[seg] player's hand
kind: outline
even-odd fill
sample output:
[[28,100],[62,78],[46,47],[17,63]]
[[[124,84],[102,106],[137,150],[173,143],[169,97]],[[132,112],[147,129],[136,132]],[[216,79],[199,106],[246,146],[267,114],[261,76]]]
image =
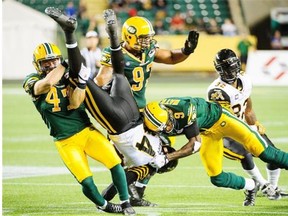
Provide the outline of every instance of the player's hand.
[[79,81],[78,86],[79,88],[84,89],[86,88],[86,85],[91,73],[91,69],[90,68],[86,68],[82,63],[81,69],[78,75],[78,83]]
[[188,55],[189,55],[194,52],[194,51],[196,48],[198,43],[199,33],[196,31],[192,30],[191,32],[190,30],[187,40],[185,42],[184,47],[181,49],[183,54]]
[[258,130],[259,134],[264,135],[266,130],[265,128],[260,122],[256,121],[255,124],[256,128],[257,126],[257,132]]
[[150,161],[150,165],[155,168],[158,169],[162,167],[168,163],[169,161],[166,155],[157,155]]

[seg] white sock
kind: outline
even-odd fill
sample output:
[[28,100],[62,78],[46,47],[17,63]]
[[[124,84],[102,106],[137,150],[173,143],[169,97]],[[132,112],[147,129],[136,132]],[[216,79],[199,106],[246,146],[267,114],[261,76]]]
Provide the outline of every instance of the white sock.
[[254,167],[252,170],[245,170],[251,178],[256,180],[256,181],[260,183],[260,186],[262,186],[266,183],[269,182],[265,179],[264,178],[260,172],[257,166],[256,167],[256,163]]
[[250,190],[254,189],[255,187],[255,183],[253,179],[249,179],[245,178],[245,185],[243,189]]
[[141,188],[146,187],[146,184],[144,184],[140,182],[136,181],[135,185],[136,187],[140,187]]
[[267,176],[268,178],[268,182],[272,184],[275,189],[278,185],[279,177],[280,177],[281,169],[279,168],[274,170],[270,170],[266,168]]

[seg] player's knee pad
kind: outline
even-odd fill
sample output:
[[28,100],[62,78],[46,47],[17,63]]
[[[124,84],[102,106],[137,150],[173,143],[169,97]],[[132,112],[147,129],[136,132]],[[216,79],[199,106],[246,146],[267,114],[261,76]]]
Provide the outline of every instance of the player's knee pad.
[[280,168],[283,168],[288,169],[288,153],[284,152],[269,145],[259,156],[259,158],[265,162],[270,163],[272,163]]

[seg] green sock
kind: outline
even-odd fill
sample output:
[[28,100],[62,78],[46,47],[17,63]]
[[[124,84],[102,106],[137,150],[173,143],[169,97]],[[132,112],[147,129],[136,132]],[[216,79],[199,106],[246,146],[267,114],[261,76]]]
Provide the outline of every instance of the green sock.
[[85,179],[80,183],[82,186],[82,190],[85,196],[98,206],[103,206],[105,203],[105,199],[102,197],[97,188],[96,185],[95,185],[92,177],[89,177]]
[[128,200],[129,198],[128,189],[127,185],[126,176],[123,167],[119,164],[110,169],[112,177],[113,182],[115,186],[116,187],[119,194],[119,197],[121,201]]
[[212,184],[218,187],[224,187],[231,188],[239,190],[239,189],[243,189],[245,185],[245,180],[243,177],[235,175],[234,173],[230,173],[222,172],[222,173],[216,176],[210,178]]

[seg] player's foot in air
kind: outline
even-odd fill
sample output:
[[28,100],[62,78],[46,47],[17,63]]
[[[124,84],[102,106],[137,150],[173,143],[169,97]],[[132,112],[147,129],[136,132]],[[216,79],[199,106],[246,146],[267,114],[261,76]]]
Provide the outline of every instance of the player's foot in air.
[[77,21],[75,18],[71,17],[68,16],[63,13],[60,9],[52,7],[48,7],[45,9],[45,13],[53,19],[60,25],[64,32],[71,32],[71,33],[75,31],[77,27]]
[[109,36],[113,38],[114,37],[116,36],[117,38],[117,34],[118,28],[117,19],[115,14],[113,10],[111,9],[106,9],[108,10],[104,10],[103,15],[106,25],[106,30]]

